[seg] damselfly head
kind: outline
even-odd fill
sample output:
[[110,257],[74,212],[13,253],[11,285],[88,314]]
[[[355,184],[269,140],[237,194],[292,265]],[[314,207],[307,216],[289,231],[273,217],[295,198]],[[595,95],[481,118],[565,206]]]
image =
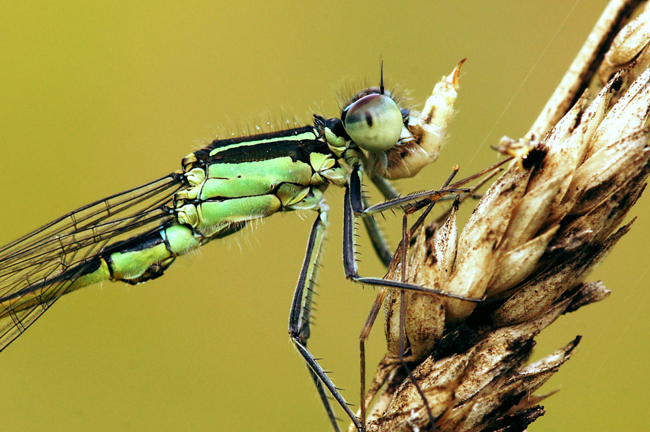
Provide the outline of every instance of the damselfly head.
[[395,146],[400,138],[405,120],[409,115],[408,110],[402,110],[382,85],[381,87],[370,87],[358,93],[343,110],[341,117],[345,130],[353,141],[361,148],[370,152],[384,152]]

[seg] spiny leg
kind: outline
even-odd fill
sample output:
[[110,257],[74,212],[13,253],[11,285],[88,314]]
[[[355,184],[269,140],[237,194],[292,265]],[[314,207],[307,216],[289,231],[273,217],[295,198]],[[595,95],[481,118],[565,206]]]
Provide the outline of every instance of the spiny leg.
[[[359,336],[359,345],[361,380],[360,390],[361,396],[361,422],[365,431],[366,419],[366,398],[372,399],[379,387],[370,389],[370,393],[366,395],[366,353],[365,344],[388,292],[388,288],[382,287],[378,293],[372,308]],[[388,268],[399,262],[399,258],[393,261],[393,256],[380,228],[372,214],[362,219],[376,253]],[[371,175],[371,180],[375,184],[386,200],[399,199],[399,194],[388,181],[382,177]],[[409,233],[409,238],[412,238],[417,229],[421,226],[427,216],[433,208],[434,202],[428,206],[412,227]],[[443,188],[448,186],[458,172],[459,166],[455,165],[452,173],[444,184]],[[397,250],[398,255],[403,247],[405,239],[404,234]],[[370,208],[366,196],[362,196],[364,208]]]
[[[402,263],[402,269],[406,268],[405,261],[410,241],[421,226],[437,201],[426,197],[405,205],[399,199],[397,206],[404,208],[403,235],[394,257],[389,266],[389,273],[395,272],[395,268],[398,263]],[[360,398],[361,402],[360,411],[361,421],[365,431],[367,405],[381,386],[377,381],[373,381],[373,385],[366,395],[365,382],[365,344],[387,294],[388,288],[384,285],[379,291],[370,313],[360,335]],[[504,160],[474,175],[455,183],[452,187],[459,187],[486,174],[490,174],[483,179],[468,192],[464,194],[464,198],[471,196],[473,192],[498,173],[497,168],[509,160]],[[424,401],[431,419],[432,416],[425,397],[413,377],[403,358],[404,348],[404,312],[400,310],[400,337],[399,361],[408,373]],[[390,205],[399,196],[395,191],[389,198],[390,190],[394,191],[386,180],[379,178],[379,182],[371,176],[372,180],[387,198]],[[346,222],[352,218],[350,210],[355,207],[353,198],[349,196],[350,191],[346,190],[345,210],[346,214],[345,218]],[[425,207],[427,207],[411,228],[407,230],[407,219],[409,215]],[[351,188],[361,190],[361,181],[360,174],[355,170],[352,175]],[[456,165],[448,178],[442,186],[443,190],[448,187],[460,168]],[[349,241],[348,248],[354,236],[346,229],[344,236],[344,249],[346,237]],[[379,365],[384,377],[390,372],[388,367]],[[405,290],[401,289],[401,305],[406,305],[403,296]],[[368,206],[364,196],[362,203],[364,209],[373,208]],[[454,195],[454,207],[459,205],[458,195]],[[381,211],[391,208],[385,202],[378,205],[384,207]],[[387,193],[383,190],[381,184],[391,188]],[[437,199],[436,191],[432,191],[428,193]],[[373,219],[369,216],[363,218],[364,222]],[[406,281],[406,275],[403,275],[402,282]],[[348,226],[352,229],[353,220]],[[447,198],[443,197],[437,200]]]
[[[413,374],[411,369],[407,364],[404,357],[406,337],[405,333],[406,313],[406,290],[400,289],[399,333],[398,361],[406,372],[422,400],[430,420],[430,428],[431,432],[436,432],[435,420],[427,399]],[[418,210],[417,206],[409,206],[406,210],[403,216],[402,237],[398,250],[401,256],[399,256],[401,263],[401,281],[405,283],[409,279],[407,262],[408,250],[413,234],[421,227],[429,213],[432,211],[437,201],[432,201],[426,208],[409,230],[408,225],[408,216]],[[449,185],[459,170],[459,166],[455,165],[450,175],[443,185],[443,189]],[[458,196],[456,196],[456,204],[458,201]]]
[[[377,255],[386,267],[389,267],[393,257],[392,253],[392,249],[388,244],[379,225],[375,219],[375,215],[370,213],[377,207],[370,205],[365,194],[362,195],[363,207],[366,211],[361,216],[364,224],[374,249]],[[370,176],[372,182],[382,194],[387,202],[392,202],[400,197],[399,193],[395,190],[388,180],[374,175]],[[483,178],[479,183],[473,186],[469,192],[462,194],[461,202],[469,197],[475,197],[474,191],[481,187],[486,182],[499,172],[495,168],[503,162],[501,162],[487,170],[492,170],[492,174]],[[418,219],[418,221],[410,229],[411,241],[415,239],[414,235],[427,217],[433,207],[426,199],[422,201],[429,206]],[[459,165],[455,165],[451,175],[443,185],[442,188],[447,188],[459,169]],[[422,208],[416,203],[406,205],[406,211],[410,214]],[[463,180],[459,184],[464,184],[471,180],[475,179],[478,175],[483,175],[487,171],[482,171],[481,173]],[[456,196],[446,196],[439,199],[439,201],[446,200],[450,198],[456,200]],[[383,206],[386,204],[382,203],[378,206]],[[445,217],[444,213],[441,218]]]
[[[402,366],[422,400],[429,417],[432,431],[435,432],[435,420],[427,399],[417,381],[404,356],[406,349],[406,340],[405,329],[407,300],[405,289],[400,289],[400,301],[398,327],[398,339],[397,362],[389,360],[389,357],[385,357],[380,364],[368,394],[365,391],[365,342],[388,292],[388,288],[382,288],[378,294],[371,311],[360,335],[360,394],[361,406],[360,411],[361,421],[365,428],[367,406],[381,387],[389,373],[398,365]],[[405,212],[403,216],[402,239],[388,271],[388,275],[397,275],[398,265],[401,265],[401,281],[406,282],[412,276],[407,273],[409,268],[406,261],[411,238],[413,234],[422,224],[425,215],[420,217],[416,223],[409,229],[408,224],[409,213]],[[431,211],[436,202],[432,202],[427,209],[427,213]],[[446,182],[445,186],[453,179],[455,171]],[[457,199],[453,206],[458,206],[459,200]]]
[[[371,311],[360,335],[360,397],[361,405],[360,409],[361,421],[365,432],[366,416],[366,410],[365,373],[365,342],[376,319],[387,293],[387,288],[382,287],[374,303]],[[414,225],[409,232],[407,223],[409,212],[405,213],[403,221],[403,235],[395,259],[391,260],[389,272],[394,271],[394,267],[401,259],[402,267],[402,283],[406,284],[405,263],[405,258],[407,254],[410,237],[424,220],[433,207],[436,201],[433,201]],[[410,370],[403,359],[404,346],[403,325],[405,312],[402,310],[400,314],[400,340],[399,361],[410,376],[413,378]],[[458,170],[458,166],[455,166],[453,172],[443,186],[443,188],[447,186],[454,177]],[[368,395],[368,398],[372,398],[379,387],[371,389],[372,395]],[[404,289],[401,290],[402,304],[402,309],[404,309]],[[349,201],[346,198],[346,206]]]
[[[387,266],[391,263],[380,254],[379,245],[375,242],[371,229],[376,230],[383,242],[383,246],[390,256],[390,248],[386,243],[374,218],[375,214],[398,207],[402,208],[409,215],[427,207],[410,229],[410,237],[411,241],[415,240],[415,235],[432,209],[435,202],[451,199],[457,200],[455,189],[461,194],[460,200],[463,201],[469,197],[474,197],[475,191],[500,172],[499,167],[512,159],[511,157],[498,162],[487,168],[473,175],[463,179],[453,184],[450,184],[459,169],[459,165],[454,166],[452,172],[439,191],[425,191],[400,197],[388,182],[384,179],[372,177],[370,178],[388,200],[384,202],[369,206],[364,196],[361,206],[355,207],[353,200],[353,209],[356,214],[360,214],[365,224],[377,253]],[[465,184],[480,178],[478,183],[467,189],[461,189]],[[367,221],[372,221],[375,227],[369,227]],[[448,212],[441,215],[440,219],[445,219]],[[391,190],[384,190],[385,186]],[[396,252],[400,251],[399,245]],[[447,194],[442,196],[438,193]]]
[[[350,184],[346,186],[344,202],[344,221],[343,250],[344,268],[347,278],[358,283],[381,287],[383,288],[376,300],[371,313],[362,332],[360,339],[361,383],[361,406],[362,426],[365,431],[365,341],[375,320],[385,295],[386,288],[424,292],[480,303],[484,299],[473,299],[435,289],[426,288],[409,283],[370,277],[362,277],[358,274],[355,255],[354,235],[355,237],[354,214],[363,214],[363,207],[361,193],[361,181],[358,168],[355,168],[351,175]],[[427,206],[432,206],[437,198],[460,191],[456,189],[449,189],[445,191],[431,191],[411,196],[393,200],[394,206],[385,206],[384,210],[396,207],[402,207],[410,202],[427,200]],[[408,247],[408,240],[403,239],[400,243],[401,247],[397,252],[404,258],[406,253],[400,250]],[[406,368],[410,375],[410,370]]]
[[[383,263],[385,267],[389,266],[392,260],[392,249],[386,240],[381,228],[373,215],[362,216],[362,219],[374,249],[377,255]],[[376,175],[370,175],[371,180],[383,196],[385,200],[392,200],[399,197],[399,194],[389,181]],[[367,198],[365,195],[362,196],[364,209],[371,207]]]
[[[436,294],[467,301],[481,303],[482,299],[469,298],[435,289],[427,288],[412,284],[372,277],[363,277],[358,274],[356,262],[354,237],[355,235],[354,214],[364,214],[365,210],[362,205],[360,172],[357,166],[352,172],[349,184],[345,187],[344,210],[343,259],[346,277],[354,282],[374,286],[394,288]],[[427,198],[427,205],[446,195],[466,190],[452,189],[447,189],[443,191],[429,191],[416,194],[407,197],[403,197],[384,203],[382,211],[397,207],[402,207],[410,202],[417,202]]]
[[[379,292],[360,335],[360,396],[361,404],[360,411],[361,421],[365,428],[367,413],[366,415],[367,404],[371,401],[392,368],[388,368],[388,363],[380,366],[378,373],[382,373],[382,377],[378,380],[373,381],[373,385],[366,395],[365,382],[365,343],[372,328],[388,292],[388,288],[382,288]],[[389,265],[388,274],[395,274],[398,263],[402,265],[402,282],[406,282],[408,276],[405,272],[407,268],[405,262],[409,246],[414,235],[422,225],[437,201],[430,202],[424,211],[410,229],[408,229],[408,216],[422,207],[407,206],[403,219],[402,239],[399,244],[394,258]],[[423,399],[431,418],[433,418],[427,403],[426,399],[414,378],[408,366],[404,360],[404,351],[405,337],[404,333],[405,311],[405,290],[400,291],[400,335],[398,355],[398,361],[405,369]],[[457,164],[448,178],[442,186],[443,189],[447,187],[456,175],[459,169]],[[492,176],[489,176],[483,180],[474,189],[478,188]],[[454,196],[454,207],[459,204],[458,196]],[[465,194],[466,198],[472,194]],[[396,193],[393,197],[399,197]]]
[[[391,248],[386,240],[381,228],[373,215],[370,215],[365,217],[361,217],[376,254],[381,260],[385,267],[389,266],[392,260],[392,252]],[[365,196],[363,198],[364,207],[368,207],[368,202]]]
[[[362,213],[361,217],[372,244],[373,248],[385,267],[388,267],[393,260],[392,249],[386,240],[381,228],[377,222],[374,214],[368,213]],[[376,176],[371,176],[371,180],[377,187],[384,197],[386,201],[390,202],[401,197],[399,194],[387,180]],[[365,193],[362,197],[364,209],[372,209],[375,207],[370,205]],[[423,221],[427,216],[431,209],[427,209],[420,218]],[[463,199],[474,195],[470,192],[464,194]],[[411,230],[411,236],[418,229],[415,225]],[[456,199],[456,197],[450,197],[446,196],[439,199],[446,200],[449,198]],[[458,167],[456,164],[452,177],[457,173]],[[450,177],[443,187],[447,187],[451,179]],[[476,188],[480,187],[489,177],[475,187]]]
[[[379,292],[360,335],[360,418],[365,430],[367,414],[367,406],[381,387],[385,379],[393,368],[389,364],[398,365],[394,362],[385,362],[386,358],[381,363],[377,373],[381,375],[379,379],[375,378],[367,395],[365,387],[365,343],[372,328],[388,292],[388,288],[382,288]],[[394,258],[389,267],[388,274],[395,274],[397,270],[397,265],[401,263],[401,281],[406,282],[408,278],[406,260],[411,236],[421,225],[426,215],[420,217],[409,231],[408,226],[408,218],[409,214],[405,213],[403,217],[402,238]],[[404,288],[400,292],[399,337],[399,345],[397,362],[401,365],[411,379],[424,402],[433,426],[433,417],[425,397],[404,358],[405,346],[405,309],[406,305]],[[430,212],[435,204],[434,201],[427,209],[426,213]],[[455,170],[445,184],[445,186],[449,183],[455,174]]]
[[329,377],[306,347],[310,334],[311,307],[313,299],[315,278],[328,222],[328,208],[324,202],[318,207],[318,215],[312,227],[303,264],[293,298],[291,308],[289,320],[289,332],[292,343],[305,360],[318,391],[331,423],[335,431],[340,432],[337,420],[324,387],[328,390],[350,418],[358,429],[361,430],[361,424]]
[[[435,218],[432,222],[436,226],[442,225],[450,216],[454,208],[458,208],[462,203],[468,199],[478,199],[482,198],[482,194],[477,194],[476,191],[493,178],[501,171],[499,170],[494,170],[478,182],[472,186],[472,192],[453,197],[454,201],[453,204]],[[418,237],[417,234],[424,221],[424,217],[421,215],[411,228],[410,231],[411,238],[410,242],[410,246],[413,246]],[[432,208],[431,204],[424,212],[428,212]]]
[[[452,194],[463,193],[473,193],[478,185],[471,188],[462,188],[467,184],[488,174],[492,176],[496,173],[500,166],[512,160],[512,156],[500,161],[481,171],[454,183],[446,186],[439,190],[431,190],[414,193],[393,199],[364,208],[361,200],[357,197],[361,194],[353,190],[361,188],[361,173],[358,167],[354,169],[350,179],[351,187],[354,192],[352,204],[355,215],[372,215],[399,207],[404,209],[411,214],[427,206],[433,202],[439,201]],[[485,180],[479,183],[479,186],[483,184]]]

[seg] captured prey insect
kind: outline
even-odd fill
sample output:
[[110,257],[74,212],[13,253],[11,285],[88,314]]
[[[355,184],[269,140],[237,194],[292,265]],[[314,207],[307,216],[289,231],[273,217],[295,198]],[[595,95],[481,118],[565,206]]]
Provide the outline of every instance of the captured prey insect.
[[[318,214],[310,232],[307,249],[290,310],[289,331],[291,340],[306,362],[334,428],[339,430],[325,387],[360,430],[362,425],[334,385],[307,348],[315,277],[328,221],[328,208],[323,195],[329,184],[345,188],[343,256],[346,277],[354,282],[451,296],[470,301],[478,301],[407,283],[359,276],[355,259],[355,217],[362,217],[375,249],[385,264],[390,262],[391,254],[373,217],[376,213],[418,202],[432,202],[459,189],[429,191],[398,197],[388,181],[413,176],[436,159],[444,139],[458,90],[461,62],[449,77],[445,77],[436,85],[421,114],[416,116],[398,105],[382,85],[360,91],[342,111],[340,118],[325,118],[314,114],[314,124],[287,130],[215,141],[182,159],[182,169],[139,187],[100,200],[71,212],[0,249],[0,351],[20,335],[61,296],[80,288],[107,280],[138,284],[161,276],[175,259],[211,241],[238,232],[250,221],[283,211],[314,210]],[[370,207],[361,190],[364,176],[368,176],[388,200]]]

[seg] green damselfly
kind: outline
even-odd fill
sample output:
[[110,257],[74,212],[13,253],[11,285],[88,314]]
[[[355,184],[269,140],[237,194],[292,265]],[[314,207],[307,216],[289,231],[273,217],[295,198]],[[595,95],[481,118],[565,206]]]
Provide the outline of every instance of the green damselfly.
[[[285,130],[214,141],[209,145],[182,158],[182,169],[141,186],[100,200],[71,212],[0,249],[0,350],[4,348],[21,334],[61,296],[82,287],[109,280],[137,284],[162,276],[175,259],[213,240],[235,233],[252,221],[280,212],[313,209],[317,214],[310,233],[307,249],[290,310],[289,329],[291,340],[306,362],[334,428],[338,426],[327,396],[328,390],[358,428],[362,426],[334,385],[307,348],[316,272],[328,221],[328,209],[323,194],[329,185],[345,187],[343,258],[346,278],[361,284],[399,288],[448,295],[434,289],[359,275],[355,259],[355,217],[362,218],[379,257],[387,265],[391,259],[391,254],[373,217],[376,213],[417,203],[421,206],[458,190],[451,187],[441,191],[427,191],[399,197],[388,181],[413,176],[436,159],[444,138],[459,85],[460,64],[437,84],[422,113],[417,116],[399,105],[381,85],[361,91],[345,106],[339,119],[314,115],[314,124]],[[362,193],[363,176],[370,178],[388,200],[371,206]],[[450,295],[470,302],[479,300]]]

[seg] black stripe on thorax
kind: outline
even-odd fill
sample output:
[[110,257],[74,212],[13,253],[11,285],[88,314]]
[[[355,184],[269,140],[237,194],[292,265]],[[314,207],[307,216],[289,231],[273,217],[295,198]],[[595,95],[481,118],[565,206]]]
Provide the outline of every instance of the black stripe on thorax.
[[309,163],[309,155],[314,152],[329,153],[330,151],[326,144],[318,140],[304,140],[300,141],[278,141],[247,146],[229,148],[212,156],[206,160],[210,163],[241,163],[263,161],[283,157],[290,157],[294,161],[299,161]]
[[[225,140],[216,140],[208,146],[194,153],[199,161],[211,163],[239,163],[261,161],[288,156],[295,160],[308,162],[310,153],[315,151],[329,153],[329,148],[325,142],[317,139],[304,139],[298,140],[297,136],[303,134],[310,134],[314,136],[318,134],[317,130],[312,125],[299,128],[243,137],[234,138]],[[274,140],[269,142],[255,143],[255,141]]]

